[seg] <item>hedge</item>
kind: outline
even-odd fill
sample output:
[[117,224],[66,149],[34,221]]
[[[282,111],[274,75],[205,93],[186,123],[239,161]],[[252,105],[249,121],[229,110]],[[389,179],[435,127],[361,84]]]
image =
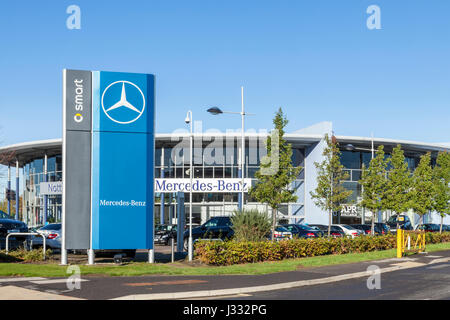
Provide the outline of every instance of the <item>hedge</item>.
[[[353,253],[359,253],[396,248],[396,235],[388,235],[372,237],[368,236],[362,236],[354,239],[348,238],[328,238],[298,239],[286,240],[275,242],[268,241],[254,242],[247,242],[227,241],[223,242],[202,240],[195,243],[195,257],[204,263],[211,265],[221,266],[246,263],[251,263],[267,261],[277,261],[292,258],[310,257],[323,255]],[[426,244],[446,242],[450,242],[450,232],[440,234],[438,233],[426,233]],[[416,235],[413,235],[411,243],[414,243]]]

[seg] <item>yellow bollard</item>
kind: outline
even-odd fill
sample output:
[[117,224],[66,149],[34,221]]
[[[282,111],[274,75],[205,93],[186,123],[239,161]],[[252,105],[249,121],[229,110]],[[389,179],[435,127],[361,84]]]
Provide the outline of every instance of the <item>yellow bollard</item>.
[[403,254],[403,230],[401,229],[397,229],[397,258],[401,258]]

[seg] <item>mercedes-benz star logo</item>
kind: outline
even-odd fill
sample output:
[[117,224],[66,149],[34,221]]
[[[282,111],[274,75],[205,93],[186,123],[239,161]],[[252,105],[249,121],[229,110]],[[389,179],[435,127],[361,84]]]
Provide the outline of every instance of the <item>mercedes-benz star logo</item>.
[[[145,98],[140,88],[132,82],[122,80],[111,83],[103,92],[101,102],[103,110],[107,117],[113,121],[120,124],[127,124],[136,121],[143,113],[145,109]],[[121,89],[120,100],[118,94],[120,88],[116,88],[122,84]],[[126,108],[126,111],[117,112],[113,112],[113,110],[121,110]],[[129,94],[127,100],[127,89]],[[107,107],[105,109],[105,103]]]

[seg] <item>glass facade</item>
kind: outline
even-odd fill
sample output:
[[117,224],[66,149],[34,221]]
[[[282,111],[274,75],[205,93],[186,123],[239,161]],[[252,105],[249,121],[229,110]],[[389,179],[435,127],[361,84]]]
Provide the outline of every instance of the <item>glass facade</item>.
[[[369,151],[347,151],[343,149],[341,151],[341,163],[350,177],[344,183],[345,188],[352,191],[351,195],[348,199],[348,206],[356,206],[357,214],[349,210],[333,217],[333,223],[345,223],[349,224],[354,223],[370,223],[372,218],[372,212],[365,212],[364,209],[356,205],[361,199],[362,189],[358,181],[360,180],[363,166],[367,168],[370,164],[372,157],[372,153]],[[416,168],[420,160],[420,154],[409,153],[405,152],[405,159],[411,172]],[[389,217],[391,213],[389,212],[382,212],[383,221]],[[385,149],[385,159],[389,159],[390,155]],[[390,163],[387,169],[390,170]],[[377,221],[377,217],[375,217],[375,221]]]
[[[44,204],[47,200],[47,222],[56,222],[61,221],[61,209],[62,195],[43,196],[40,192],[40,183],[46,181],[51,182],[62,181],[62,155],[47,158],[47,176],[44,175],[44,158],[39,158],[27,163],[23,166],[24,188],[24,198],[22,210],[25,222],[30,226],[42,225],[44,220]],[[239,147],[228,147],[220,148],[204,145],[194,148],[194,177],[199,179],[206,178],[239,178],[239,163],[238,159]],[[155,152],[155,178],[179,178],[189,179],[189,148],[167,141],[157,140]],[[238,208],[238,193],[193,193],[193,222],[199,224],[204,222],[212,216],[229,215]],[[266,154],[266,149],[262,143],[254,143],[247,141],[245,153],[246,161],[244,169],[245,178],[252,178],[252,185],[256,184],[255,173],[259,170],[261,160]],[[305,170],[303,169],[292,186],[296,191],[298,198],[296,203],[286,204],[279,208],[280,215],[304,217],[304,200],[305,196],[304,185]],[[161,194],[155,193],[155,206],[154,210],[156,223],[160,223],[162,199],[164,203],[164,223],[170,223],[171,219],[176,216],[176,195],[168,193]],[[304,167],[305,150],[298,148],[293,148],[292,160],[294,165]],[[268,211],[266,206],[259,204],[245,193],[245,203],[247,208],[256,208],[262,211]],[[189,216],[189,193],[185,193],[186,215]],[[235,142],[235,146],[240,144]]]
[[61,219],[62,206],[61,208],[62,199],[61,195],[51,195],[44,197],[40,192],[40,183],[45,181],[52,182],[62,181],[62,158],[60,154],[56,156],[47,158],[47,175],[44,174],[44,159],[36,159],[24,165],[23,170],[24,183],[23,204],[22,212],[25,222],[30,226],[42,225],[44,220],[44,214],[45,200],[47,200],[47,222],[54,222],[62,220]]

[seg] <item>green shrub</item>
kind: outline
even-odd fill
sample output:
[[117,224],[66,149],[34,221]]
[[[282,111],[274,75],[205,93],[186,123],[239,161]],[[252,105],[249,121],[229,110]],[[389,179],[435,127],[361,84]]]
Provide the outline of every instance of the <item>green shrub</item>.
[[256,210],[244,210],[242,211],[234,211],[234,212],[231,218],[232,226],[234,233],[234,240],[239,242],[246,241],[259,241],[263,240],[266,235],[270,232],[271,227],[271,223],[270,219],[266,213],[262,213]]
[[[0,251],[0,262],[34,262],[43,261],[43,249],[37,249],[31,250],[29,251],[22,248],[21,249],[13,250],[6,254],[6,251]],[[46,254],[47,259],[52,253],[51,249],[47,249]]]
[[[316,256],[334,254],[357,253],[391,249],[396,248],[396,235],[388,235],[372,237],[368,236],[362,236],[354,239],[348,238],[331,238],[297,239],[285,240],[277,242],[265,241],[237,241],[235,240],[223,242],[211,241],[198,241],[195,245],[195,254],[198,259],[206,264],[220,266],[244,263],[251,263],[267,261],[277,261],[289,258],[311,257]],[[426,244],[446,242],[450,242],[450,232],[440,234],[438,233],[426,233]],[[417,238],[417,234],[411,234],[411,244],[413,245]]]

